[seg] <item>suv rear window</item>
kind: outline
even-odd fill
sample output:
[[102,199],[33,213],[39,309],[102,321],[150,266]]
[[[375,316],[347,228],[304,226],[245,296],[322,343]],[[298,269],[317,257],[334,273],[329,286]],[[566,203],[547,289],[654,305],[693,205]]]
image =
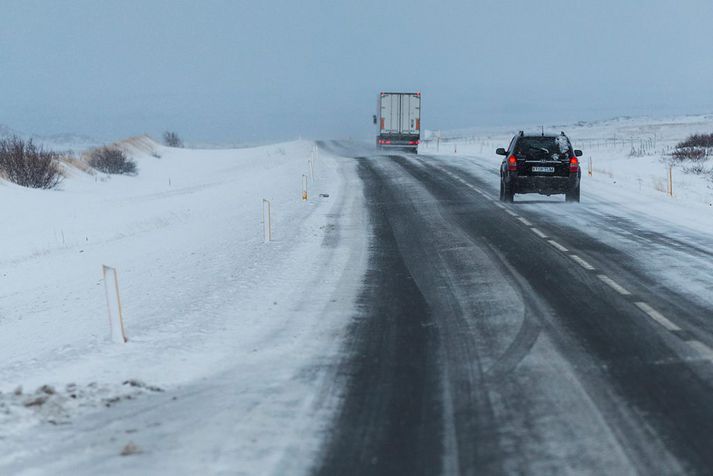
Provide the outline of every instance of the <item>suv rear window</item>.
[[524,137],[519,140],[515,148],[515,154],[533,158],[550,158],[561,159],[564,155],[566,159],[571,150],[571,144],[566,136],[538,136],[536,137]]

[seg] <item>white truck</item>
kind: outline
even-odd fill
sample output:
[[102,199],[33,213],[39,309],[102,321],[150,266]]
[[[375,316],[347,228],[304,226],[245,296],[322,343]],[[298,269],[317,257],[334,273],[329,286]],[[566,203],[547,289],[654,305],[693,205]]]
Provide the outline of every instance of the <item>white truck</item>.
[[395,149],[408,150],[416,154],[420,140],[421,120],[421,92],[380,92],[378,99],[377,114],[373,116],[373,122],[378,126],[378,132],[376,144],[378,149]]

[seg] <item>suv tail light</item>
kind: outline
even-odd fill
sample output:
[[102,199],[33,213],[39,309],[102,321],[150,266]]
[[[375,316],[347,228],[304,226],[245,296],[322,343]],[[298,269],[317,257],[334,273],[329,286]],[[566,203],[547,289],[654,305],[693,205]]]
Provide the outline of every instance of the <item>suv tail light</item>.
[[569,168],[570,172],[574,172],[575,173],[577,172],[579,167],[579,163],[577,158],[578,157],[574,156],[570,159]]
[[511,155],[508,159],[508,170],[511,171],[517,171],[517,158],[513,155]]

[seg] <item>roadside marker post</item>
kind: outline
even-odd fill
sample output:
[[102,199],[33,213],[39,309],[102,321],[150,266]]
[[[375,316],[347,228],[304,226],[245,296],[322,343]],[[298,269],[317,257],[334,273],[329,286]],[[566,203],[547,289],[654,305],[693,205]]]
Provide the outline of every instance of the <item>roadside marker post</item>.
[[589,157],[588,162],[588,176],[592,176],[593,174],[593,166],[592,159],[593,158]]
[[310,180],[314,182],[314,164],[313,160],[308,160],[308,164],[310,172]]
[[302,198],[303,202],[308,200],[307,181],[307,177],[304,173],[302,176]]
[[117,269],[102,264],[102,274],[104,282],[110,328],[110,337],[112,341],[119,343],[126,343],[128,340],[123,323],[122,308],[120,296]]
[[264,242],[267,243],[272,241],[271,218],[271,203],[268,199],[263,199],[262,202],[263,219],[264,237]]
[[673,196],[673,192],[672,173],[672,165],[669,165],[668,176],[668,195],[672,197]]

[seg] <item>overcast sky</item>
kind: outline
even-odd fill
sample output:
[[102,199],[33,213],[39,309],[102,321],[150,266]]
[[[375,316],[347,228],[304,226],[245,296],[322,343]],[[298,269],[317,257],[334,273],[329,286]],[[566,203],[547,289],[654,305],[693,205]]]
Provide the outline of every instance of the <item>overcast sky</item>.
[[0,123],[31,133],[75,132],[106,139],[146,132],[154,134],[173,128],[190,141],[259,141],[305,137],[333,138],[370,136],[377,93],[382,90],[420,90],[423,95],[423,125],[431,130],[493,125],[555,123],[628,115],[658,115],[713,112],[713,1],[709,0],[452,0],[430,1],[408,0],[232,0],[0,0]]

